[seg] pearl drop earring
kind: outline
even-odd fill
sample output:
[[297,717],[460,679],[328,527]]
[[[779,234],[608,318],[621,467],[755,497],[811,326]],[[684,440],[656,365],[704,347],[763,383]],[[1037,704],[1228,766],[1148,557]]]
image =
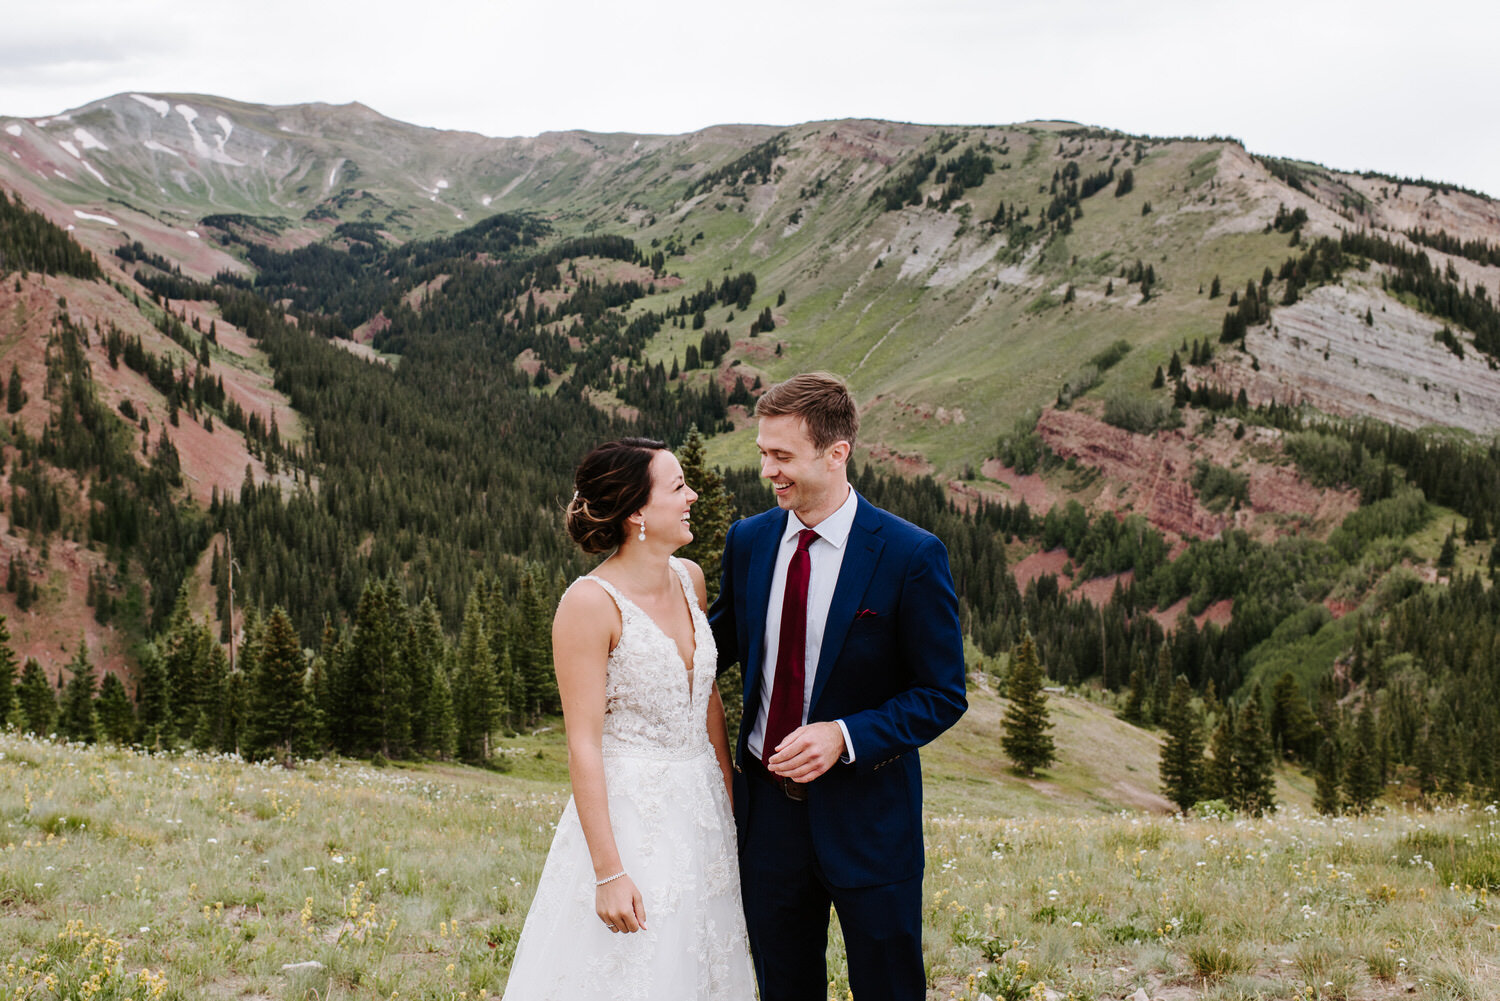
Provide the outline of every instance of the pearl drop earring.
[[644,519],[640,526],[638,537],[638,541],[642,542],[646,541],[646,535]]

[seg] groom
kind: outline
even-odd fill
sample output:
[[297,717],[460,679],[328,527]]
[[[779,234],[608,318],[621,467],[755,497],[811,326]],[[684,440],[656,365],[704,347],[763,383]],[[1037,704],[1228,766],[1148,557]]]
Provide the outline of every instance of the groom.
[[920,1001],[926,996],[921,934],[923,853],[920,748],[953,724],[967,707],[957,604],[945,549],[935,536],[871,505],[851,488],[847,472],[859,414],[846,386],[834,376],[804,373],[774,386],[756,402],[762,471],[775,491],[777,508],[733,524],[726,538],[721,589],[710,615],[722,667],[738,661],[744,666],[745,690],[734,791],[744,905],[762,1001],[811,1001],[827,997],[826,945],[830,902],[837,911],[846,946],[851,990],[859,1001]]

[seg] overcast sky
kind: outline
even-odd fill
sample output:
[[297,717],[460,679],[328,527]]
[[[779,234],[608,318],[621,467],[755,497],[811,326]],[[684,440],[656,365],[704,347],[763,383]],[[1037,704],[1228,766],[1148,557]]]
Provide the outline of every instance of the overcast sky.
[[44,116],[122,91],[204,93],[258,103],[361,102],[389,116],[420,125],[510,136],[569,129],[675,134],[725,122],[781,124],[855,116],[941,124],[1000,124],[1054,118],[1154,135],[1232,135],[1258,153],[1306,159],[1332,167],[1449,181],[1500,197],[1500,5],[1474,0],[1234,0],[1076,0],[1070,3],[992,0],[527,0],[361,0],[197,0],[46,0],[12,5],[0,18],[0,115]]

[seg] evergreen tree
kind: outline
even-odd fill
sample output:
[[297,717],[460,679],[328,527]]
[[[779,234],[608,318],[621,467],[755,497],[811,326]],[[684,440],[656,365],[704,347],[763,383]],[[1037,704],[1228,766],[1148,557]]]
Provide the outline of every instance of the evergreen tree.
[[34,658],[27,658],[17,690],[17,698],[26,730],[39,736],[46,736],[53,732],[56,725],[58,708],[56,695],[39,662]]
[[1429,723],[1426,729],[1416,738],[1415,757],[1414,763],[1419,790],[1424,798],[1431,798],[1437,791],[1438,768],[1434,737],[1435,723]]
[[139,743],[149,750],[162,750],[164,742],[171,743],[170,685],[165,663],[155,643],[145,643],[141,649],[139,660],[139,680],[137,690],[137,722]]
[[1179,675],[1174,682],[1163,721],[1166,736],[1159,762],[1159,773],[1165,795],[1186,812],[1201,798],[1204,767],[1204,744],[1200,720],[1192,705],[1192,690],[1185,676]]
[[1450,530],[1444,540],[1437,561],[1437,569],[1442,570],[1452,570],[1455,565],[1457,552],[1456,530],[1455,526],[1450,526]]
[[202,659],[202,670],[197,687],[200,694],[200,703],[191,736],[192,746],[199,751],[228,750],[226,710],[228,675],[228,660],[223,648],[213,641],[209,622],[206,615],[197,626],[197,635],[205,653]]
[[344,746],[342,723],[336,691],[339,684],[343,654],[343,644],[341,634],[331,621],[325,620],[319,652],[314,660],[309,688],[312,707],[310,730],[320,748],[335,748]]
[[[249,708],[250,696],[247,675],[243,670],[226,671],[223,687],[222,731],[221,746],[223,750],[239,755],[244,754],[249,733]],[[226,668],[228,661],[221,648],[216,647],[216,654],[223,656]]]
[[187,584],[185,580],[178,592],[166,633],[159,641],[167,677],[169,693],[167,702],[171,710],[173,733],[179,738],[190,739],[200,720],[206,701],[211,694],[203,691],[202,685],[209,672],[209,650],[213,645],[212,637],[192,617]]
[[456,742],[459,755],[468,760],[481,762],[488,759],[490,752],[490,734],[496,722],[498,706],[498,696],[493,659],[486,634],[481,597],[477,591],[471,593],[465,612],[461,634],[456,651],[453,690],[456,725]]
[[7,409],[8,413],[14,414],[21,410],[27,399],[17,365],[13,364],[8,382],[7,395]]
[[1056,760],[1054,743],[1048,731],[1052,726],[1043,685],[1044,676],[1037,658],[1034,641],[1028,631],[1014,652],[1011,663],[1007,695],[1009,701],[1003,720],[1002,748],[1022,775],[1030,778]]
[[694,540],[677,552],[680,557],[696,562],[704,572],[709,603],[716,598],[719,589],[721,572],[720,563],[728,528],[734,519],[733,499],[725,487],[724,479],[719,470],[708,466],[704,452],[703,439],[696,425],[690,428],[687,439],[677,453],[686,483],[699,497],[692,507],[690,523]]
[[1302,761],[1308,761],[1308,746],[1314,736],[1312,715],[1298,683],[1292,673],[1288,671],[1283,673],[1273,688],[1270,718],[1270,735],[1273,745],[1281,750],[1284,755]]
[[523,570],[518,601],[519,622],[511,637],[510,649],[515,669],[524,685],[525,697],[524,715],[534,720],[549,712],[557,712],[560,707],[551,649],[551,602],[544,592],[545,570],[540,565],[530,564]]
[[11,638],[5,616],[0,614],[0,727],[9,718],[15,705],[18,673],[16,656],[10,644]]
[[[440,617],[431,595],[426,595],[413,615],[409,616],[403,654],[411,697],[411,745],[420,753],[444,757],[435,747],[432,729],[440,710],[431,703],[435,697],[438,679],[443,673],[444,642]],[[446,711],[451,715],[451,699]]]
[[65,670],[69,672],[69,679],[64,689],[58,715],[58,731],[65,739],[91,743],[97,739],[98,723],[94,702],[98,685],[93,666],[89,659],[86,644],[80,636],[79,648]]
[[1210,758],[1205,777],[1205,793],[1208,798],[1221,800],[1232,806],[1235,799],[1235,770],[1234,766],[1235,734],[1235,716],[1230,706],[1226,704],[1210,741]]
[[303,740],[310,716],[304,680],[306,664],[296,632],[284,610],[277,605],[266,619],[254,671],[249,680],[249,749],[254,756],[277,756],[289,761]]
[[457,723],[448,672],[441,661],[434,667],[432,689],[427,700],[426,721],[426,752],[441,760],[451,759],[457,751]]
[[1236,809],[1256,817],[1275,811],[1274,788],[1274,768],[1272,747],[1264,727],[1260,703],[1260,690],[1258,685],[1253,688],[1240,712],[1235,736],[1233,758],[1233,790],[1230,802]]
[[1314,806],[1322,815],[1338,815],[1343,809],[1343,797],[1341,789],[1338,749],[1333,737],[1325,737],[1319,746],[1315,763],[1315,787]]
[[1126,702],[1121,712],[1122,719],[1137,725],[1146,724],[1146,698],[1147,680],[1144,665],[1137,664],[1131,672]]
[[104,739],[121,746],[127,746],[131,741],[135,727],[135,714],[125,687],[117,675],[107,672],[101,684],[97,705],[97,714],[100,734]]
[[345,667],[347,701],[342,710],[348,714],[350,741],[346,749],[349,753],[368,755],[378,750],[388,757],[404,755],[409,740],[410,724],[406,676],[399,662],[395,616],[393,606],[400,601],[383,583],[367,582],[360,598]]

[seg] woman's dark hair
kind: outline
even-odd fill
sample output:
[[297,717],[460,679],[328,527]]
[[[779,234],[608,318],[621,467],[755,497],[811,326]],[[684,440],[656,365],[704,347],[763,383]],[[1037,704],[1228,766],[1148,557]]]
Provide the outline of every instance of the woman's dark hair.
[[594,554],[605,553],[618,547],[624,540],[627,518],[647,504],[652,490],[651,463],[656,452],[667,449],[665,442],[650,439],[631,437],[603,443],[585,455],[575,474],[575,494],[566,510],[566,526],[570,536],[586,553]]

